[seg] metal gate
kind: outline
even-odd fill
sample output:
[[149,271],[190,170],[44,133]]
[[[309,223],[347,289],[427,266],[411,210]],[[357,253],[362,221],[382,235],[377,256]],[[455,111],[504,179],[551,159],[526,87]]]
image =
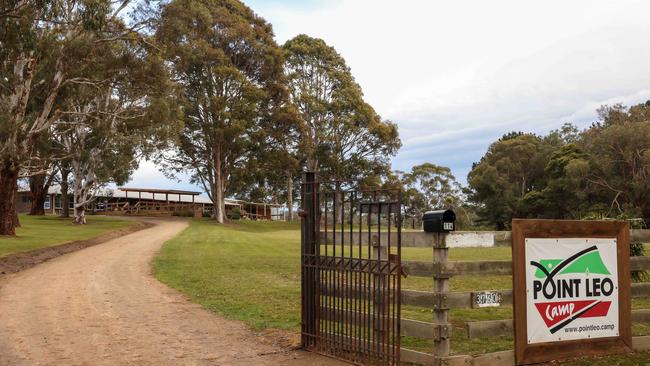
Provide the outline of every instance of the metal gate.
[[362,190],[340,182],[318,182],[314,173],[304,173],[302,185],[301,269],[302,295],[302,344],[305,349],[364,365],[397,365],[400,360],[400,329],[401,249],[401,192],[397,190]]

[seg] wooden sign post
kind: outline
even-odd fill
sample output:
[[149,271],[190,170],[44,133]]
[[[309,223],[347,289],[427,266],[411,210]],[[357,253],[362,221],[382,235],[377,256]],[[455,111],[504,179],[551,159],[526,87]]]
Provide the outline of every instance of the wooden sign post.
[[537,363],[574,357],[630,352],[632,348],[630,319],[631,315],[629,253],[629,226],[627,222],[612,221],[527,220],[512,220],[513,285],[515,330],[515,356],[517,364]]

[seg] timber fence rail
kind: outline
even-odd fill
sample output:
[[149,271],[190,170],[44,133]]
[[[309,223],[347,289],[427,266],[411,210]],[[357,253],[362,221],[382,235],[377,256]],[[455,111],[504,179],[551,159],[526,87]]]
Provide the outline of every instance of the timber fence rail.
[[[422,322],[408,319],[402,319],[402,335],[432,340],[434,341],[433,353],[429,354],[407,350],[403,351],[403,361],[423,365],[491,365],[498,364],[507,365],[515,363],[513,350],[499,351],[478,356],[460,355],[450,355],[450,343],[452,328],[448,314],[449,309],[468,309],[477,308],[477,297],[490,293],[498,302],[498,306],[512,306],[512,290],[450,292],[444,291],[428,292],[424,291],[402,290],[401,295],[402,304],[432,309],[437,320],[440,313],[446,313],[447,324]],[[407,275],[433,278],[434,282],[439,281],[447,281],[455,275],[473,276],[492,275],[512,275],[512,261],[446,261],[447,256],[436,255],[436,251],[449,249],[445,243],[454,235],[447,235],[446,241],[443,235],[420,233],[431,237],[430,242],[434,249],[434,260],[430,262],[418,261],[403,261],[402,265]],[[474,321],[465,323],[464,336],[470,339],[514,336],[513,319],[502,319],[500,320]],[[641,271],[650,270],[650,257],[630,257],[630,271]],[[650,297],[650,283],[632,283],[631,293],[633,298]],[[639,309],[632,312],[632,323],[650,322],[650,309]],[[650,350],[650,336],[640,336],[633,339],[634,349],[639,351]],[[633,233],[636,240],[650,241],[649,231],[644,230]],[[417,242],[419,248],[421,241],[406,240],[407,244]],[[448,343],[444,348],[438,345],[444,342]],[[509,237],[509,233],[503,236]]]
[[[451,337],[453,329],[449,315],[450,309],[477,309],[477,298],[488,292],[498,298],[498,306],[512,306],[512,290],[508,289],[455,292],[449,292],[449,279],[456,275],[472,276],[493,275],[512,275],[512,260],[492,261],[448,261],[448,251],[458,240],[459,235],[466,235],[467,232],[444,234],[417,232],[402,232],[402,247],[433,248],[433,261],[402,261],[402,266],[407,275],[432,278],[434,292],[401,289],[401,301],[402,305],[432,309],[434,317],[432,322],[401,318],[401,335],[433,341],[433,348],[431,353],[417,351],[406,348],[401,348],[401,359],[403,363],[427,366],[481,365],[514,365],[514,350],[508,350],[489,353],[476,356],[451,354]],[[513,319],[494,320],[465,322],[463,335],[469,339],[514,336]],[[650,257],[630,257],[630,271],[650,271]],[[631,284],[631,294],[633,298],[650,297],[650,282]],[[491,245],[480,244],[476,246],[510,246],[510,232],[491,232],[495,242]],[[650,336],[633,337],[633,348],[637,351],[650,351]],[[632,323],[646,322],[650,324],[650,309],[639,309],[632,312]],[[642,241],[650,244],[650,230],[631,230],[632,241]],[[325,316],[331,316],[332,309],[324,309]],[[350,289],[348,293],[354,293],[354,289]]]

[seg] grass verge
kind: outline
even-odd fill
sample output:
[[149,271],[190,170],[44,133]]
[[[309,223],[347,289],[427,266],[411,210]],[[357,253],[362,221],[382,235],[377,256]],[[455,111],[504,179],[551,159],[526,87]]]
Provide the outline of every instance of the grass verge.
[[22,227],[17,228],[17,232],[15,237],[0,237],[0,258],[10,254],[28,251],[36,249],[58,245],[73,241],[90,239],[105,233],[135,224],[135,222],[100,216],[87,216],[88,225],[78,225],[72,224],[72,219],[62,219],[55,216],[38,216],[20,215],[19,219]]
[[161,281],[186,294],[194,301],[211,310],[232,318],[244,321],[256,329],[268,328],[297,329],[300,322],[300,288],[299,233],[295,224],[268,222],[247,222],[219,225],[203,220],[192,220],[189,228],[165,244],[154,260],[154,273]]

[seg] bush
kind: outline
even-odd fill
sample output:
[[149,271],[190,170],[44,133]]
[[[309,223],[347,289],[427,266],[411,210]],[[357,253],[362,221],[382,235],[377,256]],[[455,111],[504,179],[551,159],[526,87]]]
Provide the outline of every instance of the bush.
[[632,242],[630,245],[630,255],[631,257],[640,256],[644,256],[645,254],[645,248],[643,243],[639,242]]

